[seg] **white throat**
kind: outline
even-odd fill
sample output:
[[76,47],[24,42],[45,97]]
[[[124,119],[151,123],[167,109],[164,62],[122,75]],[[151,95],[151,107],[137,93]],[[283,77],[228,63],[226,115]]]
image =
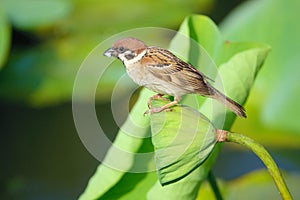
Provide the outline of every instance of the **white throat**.
[[143,50],[143,51],[133,58],[129,60],[125,57],[126,53],[126,52],[122,54],[119,55],[119,57],[123,62],[125,66],[128,66],[133,64],[136,63],[141,60],[144,55],[146,54],[146,50]]

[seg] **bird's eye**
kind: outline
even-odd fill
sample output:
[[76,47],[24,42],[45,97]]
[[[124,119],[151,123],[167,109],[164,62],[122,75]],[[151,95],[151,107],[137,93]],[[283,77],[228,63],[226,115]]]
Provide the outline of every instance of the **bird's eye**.
[[125,48],[122,46],[118,48],[119,52],[124,52]]

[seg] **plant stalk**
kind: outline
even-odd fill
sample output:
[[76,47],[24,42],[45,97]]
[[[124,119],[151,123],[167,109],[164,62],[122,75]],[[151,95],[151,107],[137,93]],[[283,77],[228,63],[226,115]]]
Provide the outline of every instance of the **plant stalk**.
[[[275,162],[272,158],[271,156],[264,147],[252,139],[244,135],[237,133],[228,132],[223,130],[218,130],[219,135],[218,137],[220,142],[224,141],[237,143],[242,145],[252,150],[262,161],[265,165],[273,179],[278,190],[283,200],[292,200],[292,197],[282,176],[278,167]],[[226,134],[225,136],[224,138],[224,134]]]
[[214,191],[214,194],[216,198],[216,200],[223,200],[221,192],[219,188],[215,177],[213,173],[212,172],[211,170],[208,174],[208,177],[207,178],[213,191]]

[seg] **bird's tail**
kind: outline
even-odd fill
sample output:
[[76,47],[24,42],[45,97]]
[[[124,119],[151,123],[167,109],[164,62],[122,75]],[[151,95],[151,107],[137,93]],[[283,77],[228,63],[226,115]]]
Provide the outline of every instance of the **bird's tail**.
[[222,103],[229,109],[234,112],[238,116],[246,118],[247,117],[245,111],[245,109],[239,104],[233,100],[226,96],[216,89],[212,87],[211,88],[211,96],[215,99]]

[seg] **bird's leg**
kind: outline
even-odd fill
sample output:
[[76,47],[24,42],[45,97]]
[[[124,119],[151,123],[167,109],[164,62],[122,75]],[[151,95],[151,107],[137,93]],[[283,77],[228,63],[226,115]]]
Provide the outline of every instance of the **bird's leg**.
[[150,114],[154,113],[158,113],[162,111],[172,111],[172,108],[169,108],[179,103],[181,99],[180,97],[176,97],[175,96],[174,101],[171,102],[166,104],[165,105],[158,108],[154,108],[156,107],[151,108],[144,113],[144,115],[150,113]]
[[167,98],[163,97],[164,94],[157,94],[149,98],[148,103],[148,108],[151,108],[151,102],[156,99],[160,99],[168,101],[171,101]]

